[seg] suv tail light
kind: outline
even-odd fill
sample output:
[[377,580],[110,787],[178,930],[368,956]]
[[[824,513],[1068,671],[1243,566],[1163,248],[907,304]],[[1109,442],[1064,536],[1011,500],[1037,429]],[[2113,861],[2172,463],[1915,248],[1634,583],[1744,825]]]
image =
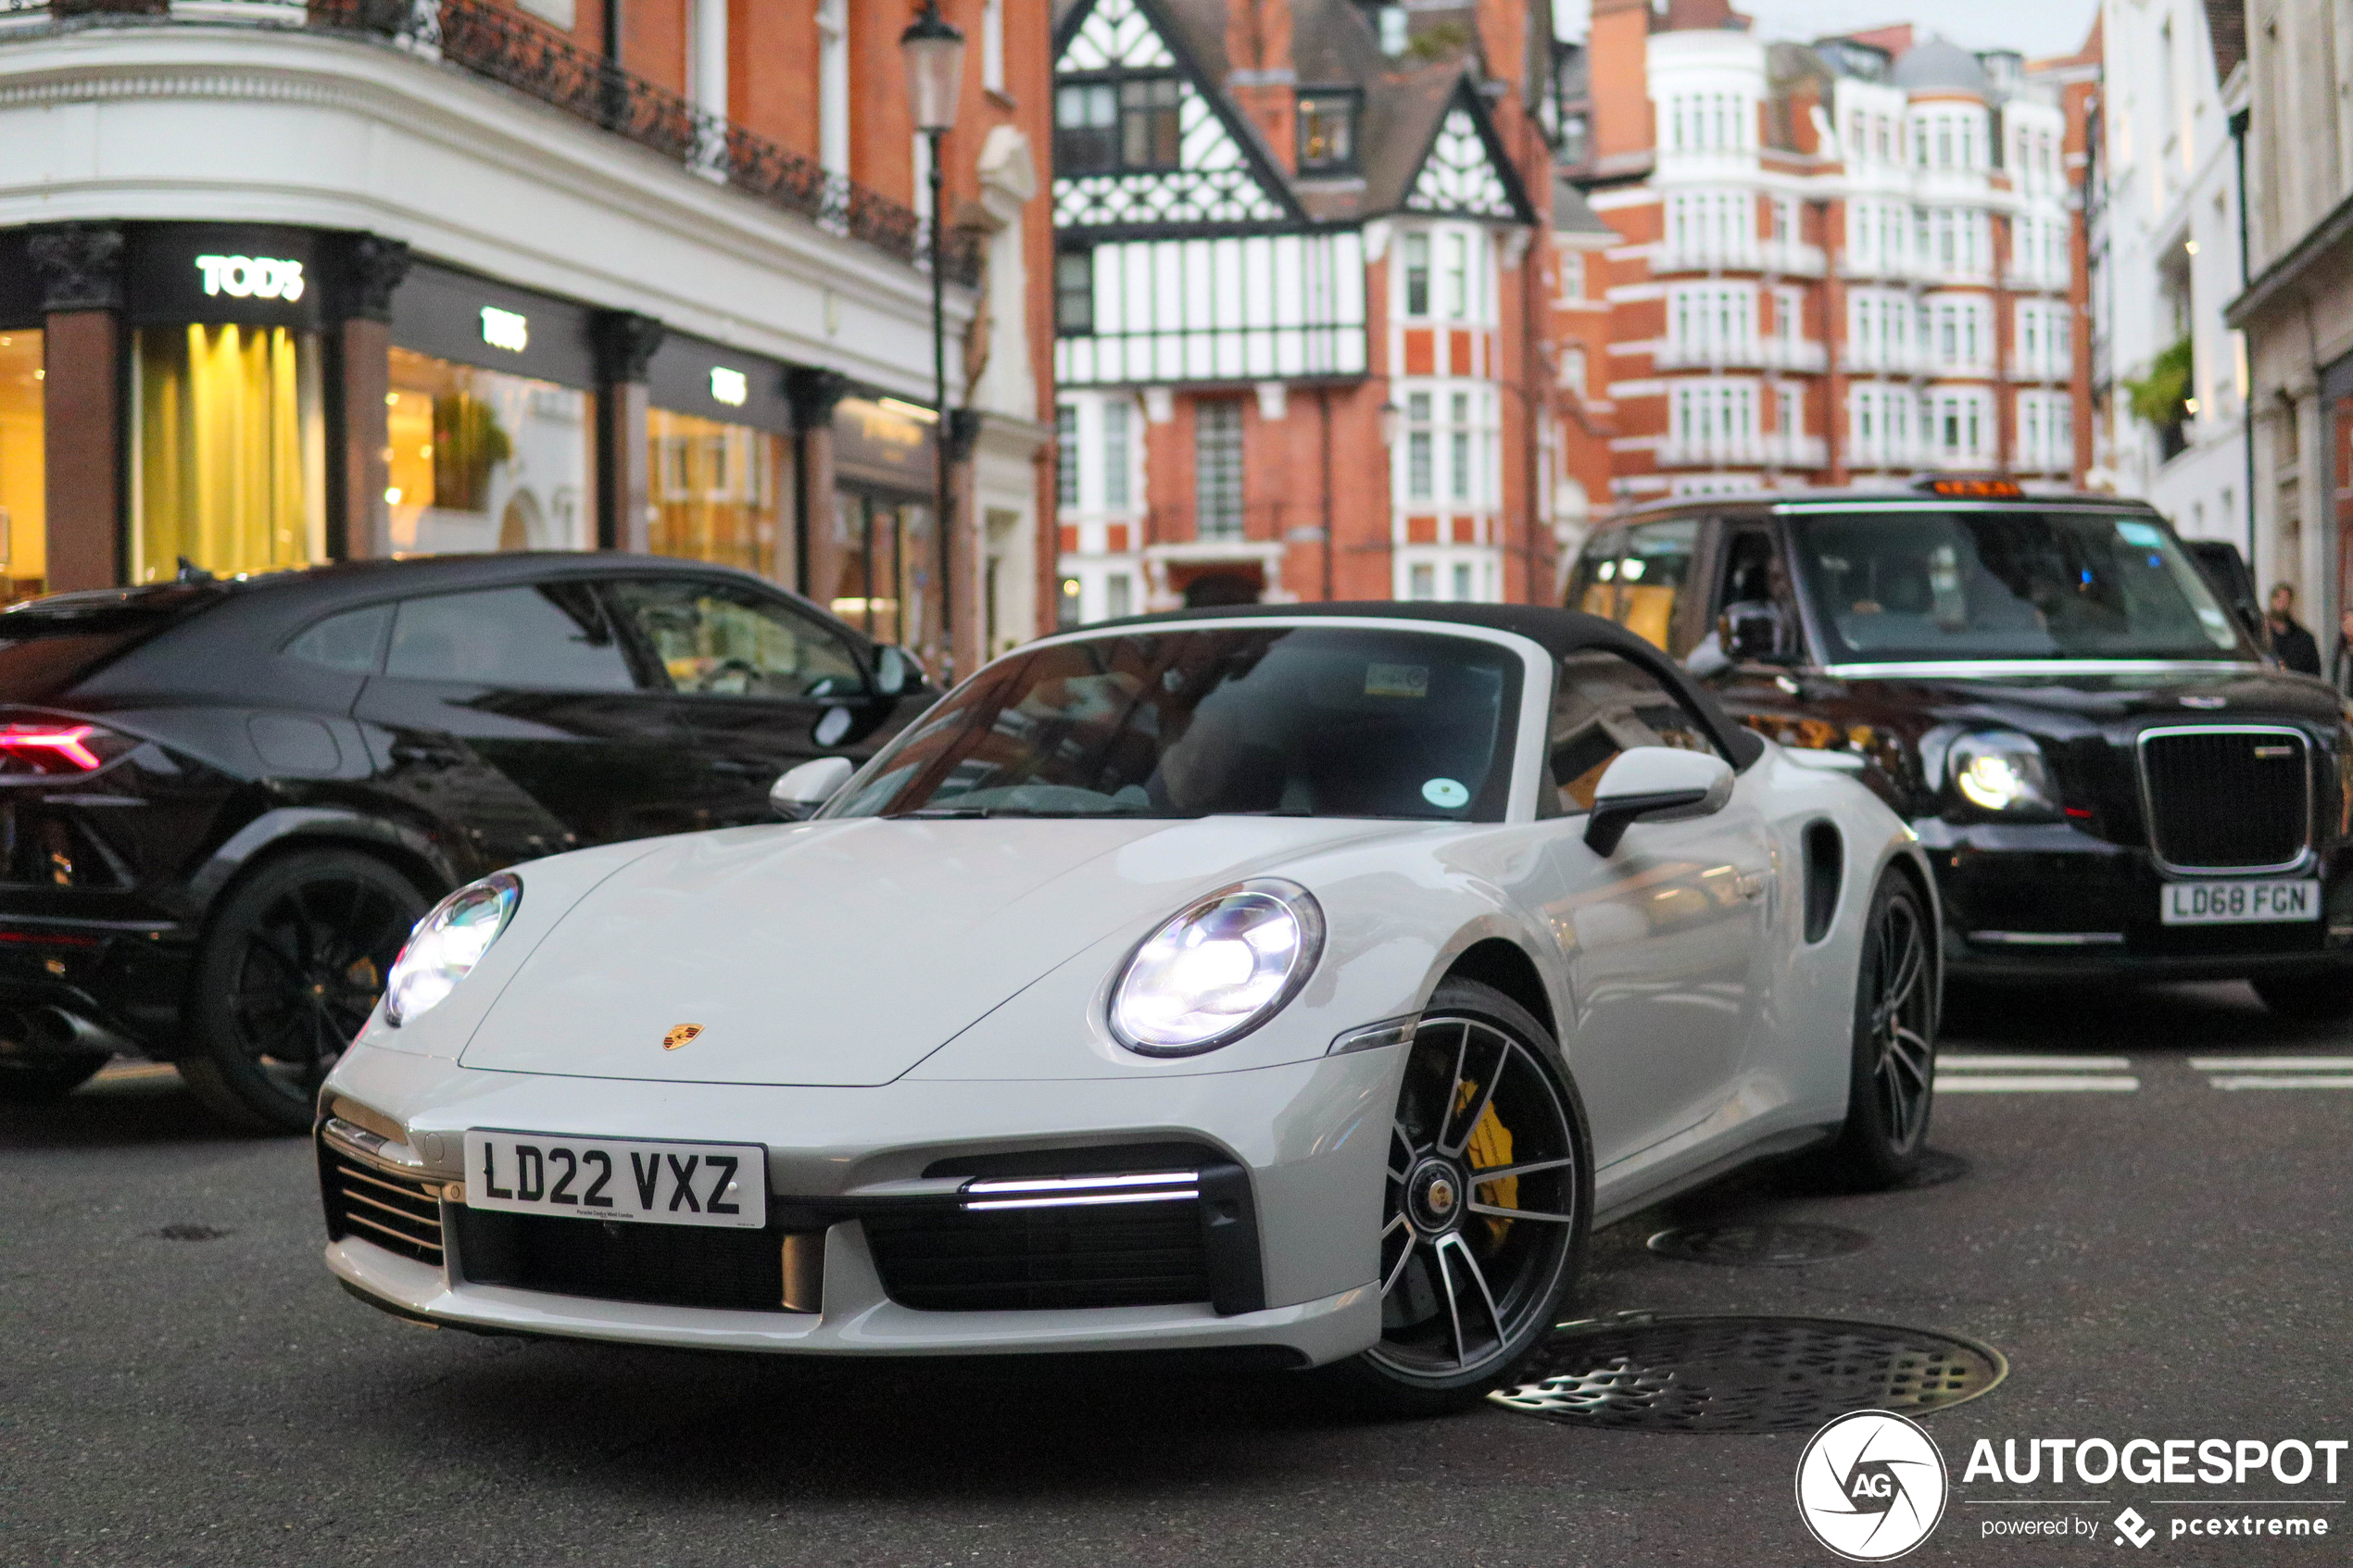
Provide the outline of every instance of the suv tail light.
[[49,775],[92,772],[129,749],[136,743],[99,726],[86,723],[45,724],[10,724],[0,728],[0,775],[31,773]]

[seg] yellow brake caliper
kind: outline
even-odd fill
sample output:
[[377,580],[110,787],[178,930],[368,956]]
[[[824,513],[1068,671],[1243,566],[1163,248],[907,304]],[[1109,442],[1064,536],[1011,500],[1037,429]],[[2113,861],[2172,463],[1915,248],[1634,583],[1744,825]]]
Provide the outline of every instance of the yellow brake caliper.
[[[1474,1171],[1507,1167],[1512,1163],[1514,1141],[1511,1132],[1501,1123],[1491,1101],[1485,1108],[1467,1142],[1466,1151]],[[1504,1177],[1491,1182],[1475,1183],[1475,1188],[1492,1195],[1481,1200],[1499,1208],[1516,1208],[1517,1177]],[[1501,1246],[1514,1222],[1486,1216],[1491,1245]],[[1466,1081],[1453,1109],[1457,1113],[1468,1107],[1476,1097],[1478,1085]]]

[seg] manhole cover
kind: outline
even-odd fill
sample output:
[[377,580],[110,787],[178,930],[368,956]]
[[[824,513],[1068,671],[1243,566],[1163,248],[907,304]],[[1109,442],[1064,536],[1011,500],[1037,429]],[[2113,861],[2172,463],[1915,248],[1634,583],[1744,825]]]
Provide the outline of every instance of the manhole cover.
[[1825,1319],[1659,1315],[1636,1312],[1561,1325],[1524,1372],[1522,1383],[1490,1396],[1506,1409],[1566,1424],[1647,1431],[1746,1433],[1812,1430],[1839,1415],[1868,1408],[1922,1413],[1963,1401],[1990,1390],[2007,1374],[2007,1361],[1990,1347],[1944,1334],[1881,1324]]
[[1734,1266],[1795,1266],[1857,1252],[1870,1246],[1870,1237],[1860,1232],[1835,1226],[1800,1223],[1761,1223],[1668,1229],[1650,1236],[1647,1246],[1655,1253],[1682,1261]]
[[1931,1149],[1923,1152],[1912,1173],[1894,1185],[1894,1190],[1907,1190],[1941,1185],[1957,1180],[1969,1173],[1971,1165],[1964,1157]]

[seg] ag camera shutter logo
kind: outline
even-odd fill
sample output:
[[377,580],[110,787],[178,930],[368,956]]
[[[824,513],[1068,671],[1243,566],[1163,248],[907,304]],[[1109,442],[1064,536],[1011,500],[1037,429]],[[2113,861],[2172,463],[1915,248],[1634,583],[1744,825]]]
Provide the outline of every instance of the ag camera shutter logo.
[[1840,1417],[1822,1427],[1808,1443],[1796,1470],[1796,1500],[1803,1522],[1820,1545],[1844,1560],[1860,1562],[1885,1562],[1907,1553],[1932,1534],[1948,1502],[1948,1475],[1937,1446],[1916,1423],[1887,1411],[1865,1411]]
[[202,278],[204,293],[208,296],[281,300],[289,303],[299,301],[307,289],[303,263],[298,261],[243,256],[202,255],[194,258]]

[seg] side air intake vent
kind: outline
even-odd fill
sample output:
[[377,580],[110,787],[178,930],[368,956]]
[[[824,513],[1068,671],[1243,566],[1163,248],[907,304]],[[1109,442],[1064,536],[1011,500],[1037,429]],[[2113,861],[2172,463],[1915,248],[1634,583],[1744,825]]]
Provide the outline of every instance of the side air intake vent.
[[1843,840],[1836,827],[1826,820],[1809,824],[1804,833],[1805,888],[1804,933],[1806,943],[1819,943],[1829,935],[1839,903],[1843,874]]

